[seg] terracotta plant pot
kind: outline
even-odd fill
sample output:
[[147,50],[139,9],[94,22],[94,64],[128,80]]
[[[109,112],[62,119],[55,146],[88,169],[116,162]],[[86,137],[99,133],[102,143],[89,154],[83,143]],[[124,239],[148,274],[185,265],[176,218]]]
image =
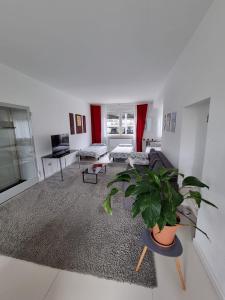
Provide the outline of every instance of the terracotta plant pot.
[[177,224],[174,226],[164,226],[164,227],[160,232],[158,225],[154,226],[152,230],[152,233],[153,237],[157,243],[165,247],[169,247],[173,244],[177,229],[182,225],[179,225],[180,220],[178,218],[178,224]]

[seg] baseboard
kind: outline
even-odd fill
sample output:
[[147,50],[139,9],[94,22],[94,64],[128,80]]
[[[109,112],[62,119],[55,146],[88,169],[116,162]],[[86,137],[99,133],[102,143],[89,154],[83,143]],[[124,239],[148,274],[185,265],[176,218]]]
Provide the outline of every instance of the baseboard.
[[5,191],[1,193],[0,194],[0,204],[5,203],[3,202],[7,201],[13,197],[21,193],[25,190],[29,188],[35,184],[38,183],[38,178],[36,177],[30,180],[27,180]]
[[220,285],[219,285],[214,272],[208,262],[205,255],[199,246],[196,240],[194,238],[193,243],[194,247],[200,259],[202,264],[206,271],[209,278],[213,285],[215,289],[217,294],[218,294],[219,299],[224,300],[225,300],[225,295]]

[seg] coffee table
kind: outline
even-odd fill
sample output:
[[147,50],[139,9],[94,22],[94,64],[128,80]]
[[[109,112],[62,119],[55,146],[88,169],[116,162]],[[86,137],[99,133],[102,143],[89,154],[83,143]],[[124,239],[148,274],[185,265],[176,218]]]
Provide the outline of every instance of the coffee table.
[[[96,184],[98,183],[98,174],[105,174],[106,172],[106,164],[100,163],[96,164],[94,164],[91,166],[85,169],[82,173],[83,179],[83,183],[87,183]],[[95,179],[93,180],[87,180],[87,177],[92,177]]]

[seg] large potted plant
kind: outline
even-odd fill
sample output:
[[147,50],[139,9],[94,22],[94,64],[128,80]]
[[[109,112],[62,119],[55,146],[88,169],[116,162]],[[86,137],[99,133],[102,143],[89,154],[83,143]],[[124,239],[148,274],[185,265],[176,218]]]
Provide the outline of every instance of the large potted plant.
[[[196,190],[203,188],[210,189],[205,183],[201,182],[198,178],[191,176],[184,178],[184,175],[179,173],[177,169],[164,169],[164,168],[154,171],[147,168],[143,171],[132,168],[133,169],[118,173],[114,179],[108,184],[109,192],[104,200],[103,207],[108,214],[112,214],[111,200],[114,195],[121,191],[125,194],[125,197],[133,197],[132,214],[133,219],[140,213],[146,226],[149,228],[155,242],[165,246],[169,246],[173,243],[175,236],[177,227],[182,225],[193,226],[198,230],[199,230],[208,238],[207,234],[204,231],[197,227],[193,221],[179,209],[179,207],[185,199],[193,199],[200,208],[202,202],[214,207],[217,208],[214,204],[202,198],[201,192]],[[186,193],[182,193],[178,190],[175,179],[179,176],[182,176],[182,187],[185,187]],[[183,215],[191,221],[191,224],[180,224],[179,214]],[[125,191],[117,187],[119,182],[125,183],[126,187]]]

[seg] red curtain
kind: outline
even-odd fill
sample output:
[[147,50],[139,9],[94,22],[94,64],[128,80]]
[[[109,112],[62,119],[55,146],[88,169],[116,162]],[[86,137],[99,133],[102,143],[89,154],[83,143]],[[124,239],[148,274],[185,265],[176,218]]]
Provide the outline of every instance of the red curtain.
[[143,104],[141,105],[137,105],[137,117],[136,134],[136,151],[138,152],[142,152],[142,142],[145,125],[146,120],[146,116],[147,112],[148,104]]
[[92,143],[101,143],[101,106],[97,105],[92,105],[90,106],[91,114],[91,121],[92,139]]

